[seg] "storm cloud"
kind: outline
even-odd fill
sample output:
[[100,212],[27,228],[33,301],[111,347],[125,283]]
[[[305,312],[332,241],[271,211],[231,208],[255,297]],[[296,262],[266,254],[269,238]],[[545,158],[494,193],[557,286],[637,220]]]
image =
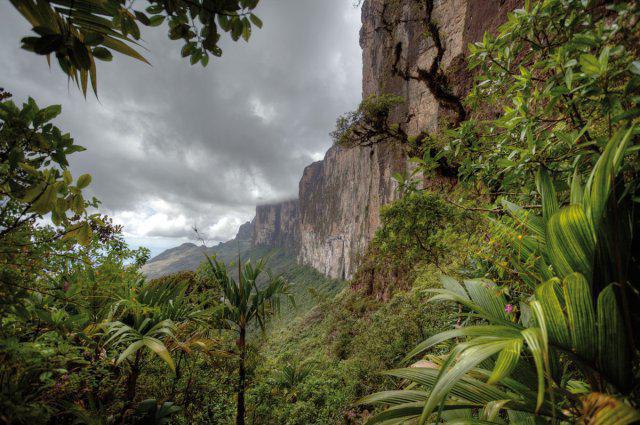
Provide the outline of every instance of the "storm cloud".
[[303,167],[320,158],[331,143],[329,136],[337,116],[355,107],[361,96],[361,55],[358,43],[359,13],[350,0],[263,0],[255,13],[264,21],[263,29],[254,31],[249,43],[224,40],[222,58],[212,58],[208,67],[191,66],[179,54],[181,43],[168,40],[165,28],[143,31],[145,54],[152,66],[117,55],[112,63],[100,64],[98,71],[98,99],[88,94],[86,100],[55,65],[49,71],[45,59],[19,49],[20,38],[28,34],[30,27],[7,2],[0,3],[0,56],[3,65],[0,76],[0,85],[14,94],[14,101],[21,102],[31,95],[41,106],[60,102],[64,110],[56,123],[88,151],[74,155],[71,168],[75,176],[87,172],[93,174],[92,193],[103,202],[102,209],[124,226],[126,238],[134,245],[147,245],[155,252],[193,238],[192,226],[197,226],[211,243],[232,238],[239,225],[252,217],[255,205],[295,197]]

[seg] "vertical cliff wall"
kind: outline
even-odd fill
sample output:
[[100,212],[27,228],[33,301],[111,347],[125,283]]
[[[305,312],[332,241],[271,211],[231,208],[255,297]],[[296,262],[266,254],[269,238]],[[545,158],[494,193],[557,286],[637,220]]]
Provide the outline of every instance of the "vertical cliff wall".
[[259,246],[280,247],[286,251],[295,255],[299,250],[300,243],[299,204],[298,200],[291,200],[278,203],[258,206],[256,208],[256,215],[253,221],[253,246]]
[[363,253],[379,224],[379,212],[381,206],[396,198],[396,185],[392,178],[393,174],[404,169],[405,161],[400,149],[390,145],[365,148],[346,149],[334,146],[326,154],[324,160],[314,163],[306,168],[299,186],[301,243],[299,257],[300,261],[315,268],[326,275],[337,278],[350,278],[354,271],[358,256]]
[[[418,68],[429,69],[440,52],[439,65],[447,76],[447,88],[453,95],[462,97],[471,86],[472,78],[466,69],[465,58],[467,44],[480,38],[485,31],[495,29],[515,6],[516,0],[433,0],[431,15],[426,16],[424,7],[417,0],[365,0],[362,7],[362,25],[360,40],[363,53],[363,98],[373,95],[394,94],[402,96],[407,101],[393,112],[392,119],[401,124],[409,135],[416,135],[423,131],[437,132],[439,122],[451,116],[453,111],[436,98],[426,83],[406,76],[416,73]],[[392,178],[393,173],[405,171],[409,164],[401,146],[385,143],[372,146],[346,149],[335,146],[329,149],[323,160],[310,165],[305,169],[299,188],[300,210],[300,237],[299,260],[332,277],[350,278],[355,271],[358,261],[379,225],[380,207],[398,198],[397,188]],[[439,51],[428,31],[428,22],[435,23],[444,53]],[[439,180],[439,176],[425,176],[425,184]]]

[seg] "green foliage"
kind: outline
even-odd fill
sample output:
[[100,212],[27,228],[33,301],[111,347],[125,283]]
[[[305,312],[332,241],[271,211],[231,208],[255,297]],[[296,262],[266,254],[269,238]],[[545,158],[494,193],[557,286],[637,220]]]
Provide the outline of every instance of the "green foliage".
[[[471,66],[478,68],[478,78],[468,101],[477,110],[500,113],[495,120],[481,114],[447,133],[441,149],[452,163],[457,161],[461,178],[480,187],[508,193],[497,208],[486,208],[487,212],[505,212],[507,216],[492,217],[493,229],[486,251],[505,273],[478,262],[477,274],[502,278],[502,287],[486,279],[442,279],[443,288],[431,289],[433,301],[447,301],[460,305],[467,319],[459,327],[434,335],[415,347],[404,360],[427,354],[421,367],[394,369],[388,374],[405,380],[405,390],[380,392],[363,398],[361,403],[388,406],[367,423],[446,422],[465,417],[464,423],[501,423],[507,417],[511,423],[634,423],[640,420],[633,370],[638,364],[638,261],[631,253],[636,249],[637,159],[637,110],[638,81],[633,64],[637,61],[638,3],[622,1],[611,7],[586,1],[550,1],[530,3],[511,14],[496,37],[485,35],[484,40],[471,46]],[[444,355],[428,352],[448,341],[454,342]],[[519,203],[533,201],[538,204],[523,206]]]
[[[460,302],[472,315],[490,323],[464,327],[432,336],[409,353],[409,358],[423,353],[435,345],[453,338],[468,337],[467,341],[459,344],[446,357],[430,356],[431,367],[390,371],[391,375],[407,379],[431,390],[420,392],[415,390],[376,394],[361,400],[367,404],[387,403],[395,406],[369,421],[373,423],[391,418],[420,418],[421,424],[443,406],[447,410],[476,408],[497,403],[495,409],[569,420],[573,411],[574,421],[588,413],[580,410],[582,400],[567,397],[574,385],[571,378],[577,376],[587,381],[586,393],[611,392],[624,395],[632,390],[630,371],[633,367],[633,335],[637,334],[632,311],[628,311],[630,292],[626,285],[639,286],[633,277],[626,281],[626,269],[637,270],[634,258],[627,257],[621,270],[620,257],[630,249],[630,245],[615,247],[597,242],[600,235],[612,236],[617,232],[629,233],[630,229],[617,227],[602,229],[608,222],[602,218],[614,214],[627,215],[620,201],[608,202],[612,192],[606,189],[615,180],[634,128],[617,133],[610,141],[593,170],[584,189],[577,184],[572,185],[572,200],[582,199],[582,203],[559,207],[553,186],[544,171],[537,176],[544,207],[542,216],[532,216],[513,204],[508,206],[514,217],[532,236],[521,238],[515,265],[528,264],[536,268],[525,276],[533,290],[533,300],[520,302],[521,315],[516,319],[513,305],[489,282],[474,280],[465,281],[464,286],[449,278],[443,280],[444,289],[434,289],[436,296],[431,300]],[[640,419],[640,413],[616,398],[604,396],[607,404],[596,406],[596,418],[602,415],[619,423],[631,423]],[[611,254],[607,263],[594,253],[597,244]],[[594,273],[596,260],[600,268],[612,271]],[[537,375],[537,395],[530,391]],[[619,285],[607,280],[615,277]],[[611,253],[612,249],[620,249],[621,253]],[[531,356],[525,358],[525,347]],[[456,400],[446,400],[452,394]]]
[[[427,304],[423,290],[435,284],[432,266],[420,272],[417,286],[406,292],[398,290],[385,302],[366,295],[362,292],[346,289],[334,297],[328,297],[308,312],[273,328],[260,351],[262,358],[261,365],[253,374],[254,384],[249,393],[248,416],[256,423],[311,424],[339,423],[343,421],[357,421],[369,414],[366,410],[353,406],[353,401],[373,390],[381,389],[392,383],[389,379],[380,375],[381,371],[396,364],[415,343],[438,330],[455,314],[455,309],[442,305],[435,308]],[[286,365],[311,366],[311,372],[295,384],[295,393],[277,385]]]
[[463,211],[449,203],[444,196],[433,192],[414,189],[409,190],[397,201],[383,207],[381,211],[381,225],[371,243],[353,280],[353,286],[366,287],[369,294],[379,294],[392,287],[410,287],[423,264],[434,264],[437,268],[445,267],[442,263],[443,258],[451,259],[453,253],[460,249],[459,255],[463,261],[457,265],[462,266],[468,255],[468,251],[477,230],[477,223],[473,222],[471,213]]
[[[241,425],[245,423],[246,362],[247,356],[246,333],[249,326],[257,324],[261,330],[265,330],[267,320],[273,315],[279,312],[281,298],[288,297],[293,301],[289,295],[287,282],[281,276],[272,276],[266,269],[266,262],[262,259],[258,260],[255,266],[248,259],[243,265],[239,256],[237,265],[238,271],[237,280],[230,275],[227,265],[213,258],[207,257],[212,277],[211,284],[219,287],[222,291],[221,310],[221,318],[233,331],[237,333],[238,365],[236,424]],[[264,273],[269,275],[266,281],[259,283],[259,279]]]
[[143,401],[138,405],[134,414],[133,423],[137,425],[164,425],[169,423],[170,417],[181,411],[181,408],[170,402],[164,402],[159,404],[155,399],[148,399]]
[[397,107],[405,101],[401,96],[386,94],[377,96],[371,96],[363,100],[356,110],[339,117],[336,122],[336,128],[331,134],[335,144],[346,147],[363,146],[369,146],[384,141],[397,141],[407,139],[398,125],[391,123],[390,116]]
[[473,118],[447,133],[448,139],[440,146],[447,154],[449,161],[458,165],[462,179],[481,180],[493,191],[503,190],[519,192],[526,196],[533,190],[531,175],[542,165],[561,180],[567,179],[574,170],[574,160],[581,162],[579,173],[587,171],[597,158],[616,128],[639,116],[640,76],[637,72],[638,41],[640,8],[637,2],[619,2],[612,4],[575,0],[528,2],[526,7],[511,13],[496,35],[485,34],[482,41],[470,45],[469,63],[477,72],[476,82],[467,101],[474,113]]
[[91,223],[102,223],[97,213],[89,216],[86,209],[91,206],[98,206],[95,199],[89,202],[84,199],[82,192],[91,182],[91,176],[85,175],[79,176],[74,186],[72,176],[69,170],[67,156],[85,149],[76,145],[68,133],[64,133],[50,122],[62,112],[59,104],[40,109],[33,99],[29,99],[20,109],[11,99],[0,102],[0,154],[2,158],[0,170],[2,205],[0,212],[0,239],[4,245],[17,246],[24,241],[28,231],[29,224],[35,220],[49,214],[54,225],[63,227],[66,238],[74,238],[86,244],[90,241],[92,232]]
[[[112,61],[113,51],[148,63],[137,49],[141,35],[139,24],[149,27],[156,27],[167,21],[169,30],[168,35],[171,40],[184,40],[181,56],[188,57],[191,64],[201,63],[205,67],[208,63],[210,54],[221,57],[222,51],[218,43],[222,32],[229,33],[234,42],[241,38],[248,42],[253,26],[261,28],[263,23],[252,11],[260,0],[184,0],[172,1],[152,0],[147,2],[112,0],[10,0],[14,6],[30,24],[36,35],[21,39],[23,48],[40,55],[46,55],[50,64],[50,55],[54,54],[62,71],[75,81],[85,95],[90,81],[93,91],[97,96],[97,70],[95,60]],[[147,8],[134,10],[134,6]]]
[[[3,299],[2,324],[0,335],[0,355],[3,360],[0,369],[0,403],[2,407],[2,420],[8,423],[45,422],[53,414],[64,417],[75,413],[66,403],[94,404],[113,399],[118,392],[118,371],[114,370],[111,362],[115,360],[115,353],[104,349],[99,325],[108,317],[113,301],[113,293],[121,291],[122,286],[135,284],[139,278],[135,261],[132,266],[124,265],[146,253],[122,249],[123,241],[116,235],[106,242],[101,242],[96,232],[90,246],[70,249],[64,240],[38,245],[34,251],[25,253],[23,260],[37,267],[10,274],[8,265],[2,264],[3,279],[2,288],[9,296]],[[19,298],[9,295],[16,284],[23,290]],[[34,233],[35,239],[51,233],[45,228]],[[41,272],[45,263],[49,274]]]
[[376,233],[373,243],[379,246],[380,254],[398,266],[410,266],[422,261],[438,265],[440,260],[447,252],[452,243],[452,229],[463,220],[459,210],[447,203],[438,195],[423,191],[415,191],[407,194],[397,201],[382,208],[381,214],[382,226]]
[[[640,269],[638,262],[638,120],[640,116],[639,2],[593,2],[578,0],[525,2],[497,32],[470,46],[469,62],[478,77],[467,100],[471,118],[458,127],[410,138],[398,124],[402,98],[387,94],[365,99],[356,111],[339,118],[333,141],[346,148],[396,141],[415,157],[412,176],[397,176],[403,197],[383,209],[380,226],[350,288],[295,263],[286,253],[262,247],[226,246],[195,273],[186,272],[145,282],[138,271],[148,258],[148,250],[129,250],[110,219],[86,211],[99,203],[85,200],[81,192],[92,182],[88,174],[74,180],[67,169],[67,156],[82,149],[52,124],[60,107],[38,108],[32,99],[19,108],[0,91],[1,206],[0,221],[0,423],[225,423],[236,422],[297,424],[368,423],[631,423],[639,421],[637,384]],[[39,36],[23,39],[24,47],[44,55],[55,53],[61,68],[86,92],[89,81],[96,91],[95,59],[110,60],[114,51],[144,60],[135,49],[140,24],[154,26],[168,20],[170,38],[184,40],[182,55],[206,66],[209,54],[220,55],[218,28],[246,41],[260,20],[251,13],[257,1],[150,1],[145,13],[119,1],[12,0]],[[440,191],[419,189],[435,172],[463,182]],[[230,263],[238,248],[251,261]],[[282,297],[295,297],[298,307],[280,306]]]

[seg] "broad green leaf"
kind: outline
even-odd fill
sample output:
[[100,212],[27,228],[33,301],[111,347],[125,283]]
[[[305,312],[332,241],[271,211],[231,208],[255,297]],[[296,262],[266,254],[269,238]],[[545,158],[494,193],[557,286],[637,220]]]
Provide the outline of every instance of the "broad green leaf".
[[544,238],[545,234],[545,227],[543,219],[530,211],[524,209],[517,205],[506,200],[502,200],[502,204],[509,214],[534,235],[540,238]]
[[463,298],[470,299],[467,293],[461,284],[455,279],[449,276],[441,275],[439,279],[443,287],[448,290],[455,293]]
[[589,220],[582,206],[578,205],[570,205],[562,208],[551,217],[547,223],[547,237],[548,257],[558,276],[562,278],[574,272],[578,272],[591,280],[594,256],[595,242],[595,236]]
[[92,179],[91,175],[87,174],[83,174],[78,178],[76,186],[80,189],[84,189],[85,188],[90,184]]
[[529,349],[532,354],[536,368],[538,380],[538,389],[536,405],[536,410],[539,410],[542,406],[544,401],[545,385],[545,372],[546,368],[545,364],[546,348],[543,340],[542,331],[538,328],[528,328],[521,332],[527,344]]
[[78,241],[81,245],[86,246],[91,242],[93,232],[88,222],[83,222],[82,226],[79,227],[77,233],[76,232],[76,237]]
[[38,111],[36,115],[36,119],[38,123],[43,124],[51,120],[60,115],[61,111],[61,105],[52,105]]
[[510,400],[497,400],[491,402],[484,406],[482,414],[481,420],[491,422],[495,421],[498,416],[500,412]]
[[129,345],[125,350],[121,353],[116,362],[116,365],[119,365],[120,363],[136,353],[137,351],[145,345],[143,340],[138,340]]
[[619,129],[609,141],[591,173],[586,185],[583,202],[595,229],[597,229],[607,204],[610,195],[612,191],[613,182],[620,170],[625,153],[628,145],[631,140],[635,130],[634,126],[626,130],[624,129]]
[[262,20],[254,14],[250,14],[250,19],[251,21],[256,27],[261,28],[262,28],[263,24]]
[[167,363],[171,370],[175,370],[175,365],[173,360],[167,348],[161,341],[156,338],[145,336],[142,340],[145,346],[146,346],[156,353],[159,357]]
[[242,21],[243,24],[242,37],[245,41],[248,41],[251,35],[251,26],[248,19],[245,16]]
[[52,185],[48,185],[40,195],[36,197],[30,209],[30,210],[38,214],[45,214],[53,209],[55,198],[56,200],[57,195],[55,187]]
[[545,168],[540,167],[536,175],[536,183],[537,189],[540,194],[542,199],[543,218],[546,223],[550,218],[558,209],[558,202],[554,184]]
[[[511,345],[512,340],[508,339],[506,340],[497,338],[493,341],[474,346],[462,351],[455,365],[443,373],[432,388],[430,395],[424,407],[419,423],[423,424],[461,378],[468,372],[482,362]],[[504,397],[503,399],[509,399],[509,397]]]
[[101,60],[106,61],[111,61],[113,58],[113,56],[109,50],[103,47],[95,47],[92,52],[94,57]]
[[631,382],[632,378],[630,357],[628,343],[625,333],[626,329],[621,316],[620,307],[617,301],[613,285],[609,285],[602,291],[598,297],[597,309],[598,341],[599,352],[598,361],[599,366],[610,380],[621,389],[627,389]]
[[496,285],[491,282],[483,280],[467,280],[464,282],[467,290],[472,301],[480,307],[482,312],[486,313],[489,317],[501,320],[507,320],[505,309],[507,303],[505,298],[499,291]]
[[[506,399],[510,398],[507,393],[495,386],[467,376],[463,376],[462,378],[456,381],[451,389],[451,395],[468,402],[483,405],[491,401]],[[432,388],[435,384],[441,371],[437,369],[418,367],[396,369],[383,372],[386,374],[415,382],[428,388]]]
[[583,201],[583,196],[584,190],[581,183],[580,175],[578,172],[578,168],[576,168],[573,175],[571,179],[570,190],[570,204],[582,205]]
[[164,22],[165,18],[164,16],[160,15],[155,15],[151,17],[150,16],[148,25],[152,27],[158,26],[162,24]]
[[64,169],[63,176],[64,182],[68,185],[69,185],[73,182],[73,178],[71,173],[67,168],[65,171]]
[[501,382],[505,377],[509,376],[519,362],[523,342],[521,338],[516,338],[500,352],[497,359],[491,376],[488,381],[489,384],[493,384]]
[[480,325],[476,326],[467,326],[442,332],[432,336],[418,345],[408,354],[404,358],[403,363],[414,357],[422,354],[434,346],[440,343],[453,338],[466,337],[493,336],[507,338],[515,338],[519,336],[519,330],[516,328],[497,325]]
[[415,402],[423,402],[427,400],[428,393],[424,391],[408,390],[398,390],[394,391],[385,391],[372,394],[359,399],[355,404],[364,405],[388,404],[393,405]]
[[598,59],[594,55],[588,54],[584,54],[580,56],[579,62],[583,72],[589,76],[594,77],[598,77],[601,72],[601,65]]
[[422,405],[421,401],[416,403],[408,403],[391,407],[367,420],[366,424],[370,425],[377,424],[383,424],[387,425],[392,424],[400,424],[412,419],[419,417],[422,410]]
[[541,305],[544,316],[550,342],[567,349],[571,349],[572,343],[567,324],[564,316],[563,307],[556,292],[560,290],[557,279],[552,279],[540,285],[539,285],[535,292],[536,298]]
[[573,348],[577,354],[588,360],[594,360],[596,356],[596,324],[591,291],[588,282],[583,276],[578,273],[574,273],[565,277],[563,284],[563,289],[566,306],[568,322],[572,339]]

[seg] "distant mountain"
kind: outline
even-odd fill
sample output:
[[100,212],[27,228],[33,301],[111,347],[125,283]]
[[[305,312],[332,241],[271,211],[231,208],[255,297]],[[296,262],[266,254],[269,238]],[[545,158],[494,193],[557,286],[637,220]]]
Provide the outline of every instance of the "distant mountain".
[[252,245],[251,239],[253,232],[253,226],[250,221],[240,226],[238,233],[235,238],[229,241],[220,243],[217,246],[209,247],[192,243],[185,243],[177,247],[171,248],[152,258],[142,267],[142,271],[148,279],[152,279],[181,271],[195,271],[205,258],[205,254],[210,255],[216,254],[217,258],[227,263],[237,258],[238,252],[243,253],[250,249]]

